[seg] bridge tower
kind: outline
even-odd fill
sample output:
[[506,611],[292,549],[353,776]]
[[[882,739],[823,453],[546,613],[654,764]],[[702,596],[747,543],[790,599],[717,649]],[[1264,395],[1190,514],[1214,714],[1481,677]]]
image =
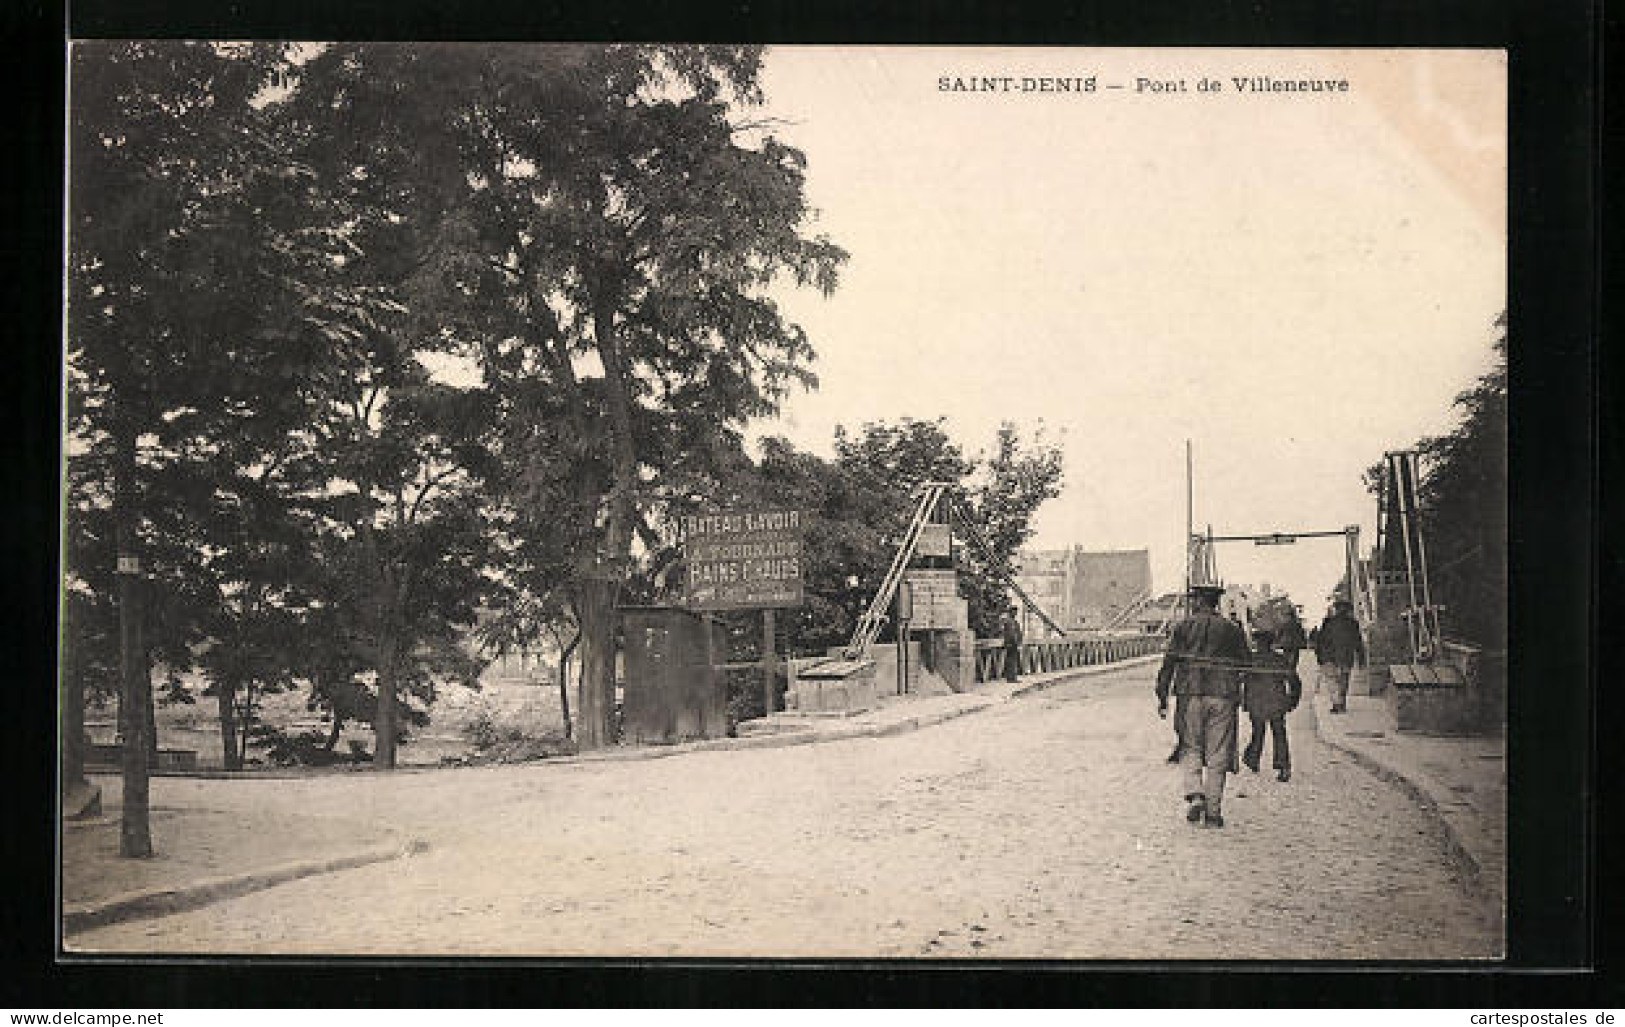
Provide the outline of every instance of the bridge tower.
[[1378,539],[1370,563],[1370,618],[1365,625],[1371,695],[1383,693],[1390,684],[1389,665],[1410,663],[1429,648],[1426,639],[1438,637],[1437,610],[1429,606],[1424,549],[1415,516],[1418,459],[1413,451],[1385,453],[1379,494]]

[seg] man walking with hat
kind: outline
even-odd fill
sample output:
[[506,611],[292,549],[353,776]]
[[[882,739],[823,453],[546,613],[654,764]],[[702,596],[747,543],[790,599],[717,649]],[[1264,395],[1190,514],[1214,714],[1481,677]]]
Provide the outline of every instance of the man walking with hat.
[[1347,695],[1352,667],[1366,665],[1366,653],[1359,626],[1352,614],[1352,602],[1341,598],[1334,601],[1332,612],[1324,619],[1317,632],[1315,646],[1322,679],[1329,679],[1331,694],[1330,713],[1337,714],[1345,712]]
[[1236,743],[1242,672],[1251,657],[1243,629],[1217,613],[1223,586],[1199,585],[1192,588],[1193,615],[1174,626],[1156,684],[1159,717],[1166,717],[1170,691],[1179,698],[1176,726],[1188,821],[1214,828],[1224,827],[1222,804],[1226,775],[1237,770]]

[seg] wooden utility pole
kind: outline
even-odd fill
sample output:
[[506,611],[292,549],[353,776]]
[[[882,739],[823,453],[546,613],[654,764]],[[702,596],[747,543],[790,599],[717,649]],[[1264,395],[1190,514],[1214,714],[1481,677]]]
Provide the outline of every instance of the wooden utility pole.
[[1184,590],[1181,602],[1183,615],[1188,617],[1191,612],[1191,603],[1190,594],[1192,582],[1191,564],[1192,554],[1191,542],[1193,535],[1193,465],[1191,440],[1186,439],[1187,498],[1186,515],[1186,528],[1184,536],[1185,564],[1185,573]]
[[84,783],[84,698],[83,677],[78,674],[68,675],[64,674],[60,683],[62,702],[62,713],[60,731],[61,759],[61,787],[64,793]]
[[763,613],[763,628],[762,655],[764,715],[774,713],[774,697],[777,667],[777,657],[775,649],[776,619],[776,611],[772,608],[764,608]]
[[149,785],[151,684],[144,629],[144,605],[142,601],[142,568],[136,548],[135,499],[136,444],[134,432],[126,427],[117,441],[114,470],[114,497],[116,524],[117,589],[119,622],[119,657],[124,735],[121,752],[123,788],[119,854],[124,857],[144,858],[153,855],[149,821]]
[[908,658],[909,622],[912,618],[913,602],[912,585],[904,579],[897,589],[894,612],[897,642],[896,668],[897,672],[896,692],[900,695],[908,693]]
[[1213,542],[1214,534],[1210,523],[1206,530],[1206,542],[1203,549],[1203,583],[1213,585],[1219,584],[1219,577],[1216,571]]

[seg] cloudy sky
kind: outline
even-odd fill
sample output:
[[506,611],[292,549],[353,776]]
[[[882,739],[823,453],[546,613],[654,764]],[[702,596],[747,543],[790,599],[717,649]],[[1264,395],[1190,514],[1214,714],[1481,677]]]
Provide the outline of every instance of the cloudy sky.
[[[1494,320],[1505,302],[1505,56],[1499,51],[1303,51],[784,47],[770,50],[763,82],[782,137],[805,151],[817,225],[853,254],[834,297],[786,292],[782,301],[815,342],[821,388],[792,398],[781,419],[757,427],[827,456],[836,424],[941,415],[968,450],[984,448],[1001,419],[1064,441],[1066,490],[1039,513],[1037,546],[1150,547],[1156,587],[1173,590],[1182,582],[1185,439],[1194,443],[1196,523],[1219,534],[1326,529],[1359,522],[1369,545],[1376,513],[1359,476],[1385,450],[1449,428],[1451,399],[1489,366]],[[1228,580],[1284,586],[1313,612],[1342,571],[1340,539],[1278,547],[1226,546],[1218,570]],[[1348,90],[1321,94],[1239,90],[1236,78],[1347,80]],[[975,76],[1010,80],[1009,90],[953,90]],[[1042,78],[1073,80],[1074,92],[1038,92]],[[1170,84],[1164,91],[1138,90],[1139,79]]]

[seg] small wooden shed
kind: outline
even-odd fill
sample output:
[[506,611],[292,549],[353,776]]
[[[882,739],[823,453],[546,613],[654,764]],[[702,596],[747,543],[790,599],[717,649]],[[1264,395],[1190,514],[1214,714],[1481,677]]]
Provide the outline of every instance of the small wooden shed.
[[625,648],[622,738],[631,744],[670,743],[727,735],[725,677],[714,665],[726,660],[727,644],[723,626],[682,608],[666,606],[623,607]]

